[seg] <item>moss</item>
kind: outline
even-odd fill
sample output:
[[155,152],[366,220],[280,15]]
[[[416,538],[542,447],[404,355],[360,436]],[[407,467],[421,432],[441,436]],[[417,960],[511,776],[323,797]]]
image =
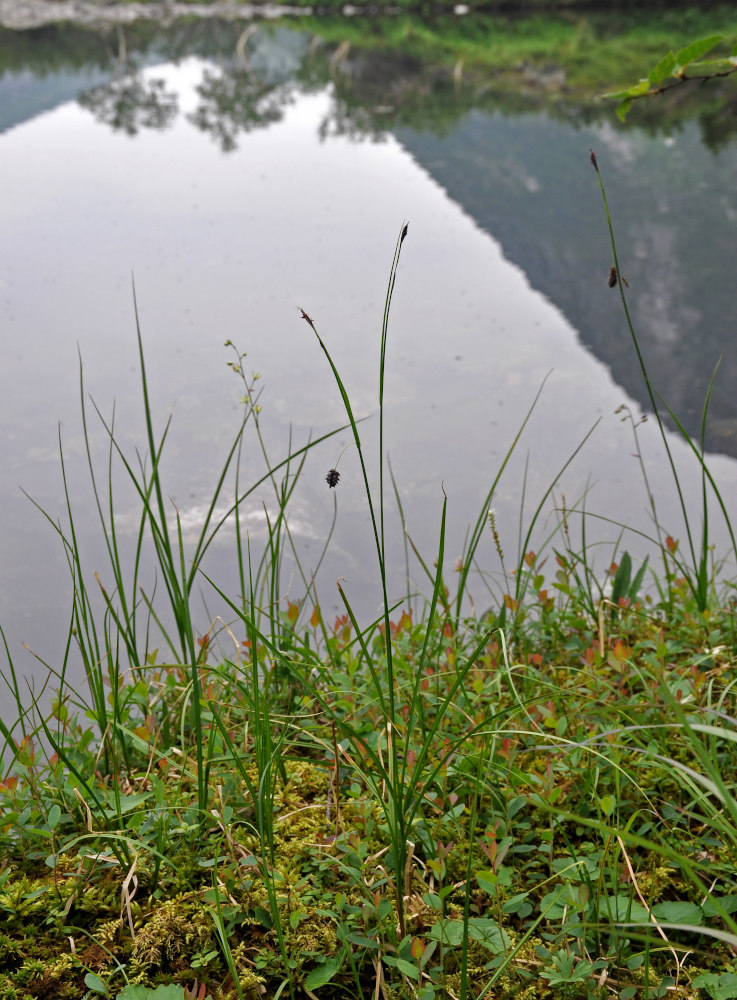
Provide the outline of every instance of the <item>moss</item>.
[[18,917],[28,918],[35,915],[48,913],[49,903],[46,894],[50,888],[47,880],[35,879],[22,874],[15,878],[13,876],[18,869],[14,869],[0,892],[0,918],[14,925]]
[[47,965],[41,962],[42,968],[41,974],[35,977],[33,983],[33,989],[36,1000],[76,1000],[80,995],[81,983],[83,971],[78,960],[70,954],[63,954]]
[[22,950],[19,942],[4,934],[0,934],[0,966],[7,968],[22,959]]
[[238,971],[238,978],[240,986],[247,1000],[261,1000],[265,992],[265,987],[266,979],[249,968],[242,969],[242,965],[244,964],[245,946],[239,945],[233,950],[233,955]]
[[39,978],[43,975],[45,967],[43,962],[37,959],[27,958],[15,975],[15,979],[18,984],[26,986],[33,980]]
[[94,939],[97,946],[115,955],[121,947],[121,939],[122,925],[119,918],[114,920],[104,921],[96,926],[95,931]]
[[213,937],[213,924],[198,898],[192,894],[185,894],[163,902],[156,907],[143,927],[135,936],[131,949],[131,957],[134,968],[145,969],[151,966],[159,967],[172,964],[182,957],[216,947]]
[[300,922],[297,930],[288,939],[290,950],[296,955],[307,953],[314,955],[331,955],[336,953],[338,949],[338,942],[334,924],[332,920],[313,912]]

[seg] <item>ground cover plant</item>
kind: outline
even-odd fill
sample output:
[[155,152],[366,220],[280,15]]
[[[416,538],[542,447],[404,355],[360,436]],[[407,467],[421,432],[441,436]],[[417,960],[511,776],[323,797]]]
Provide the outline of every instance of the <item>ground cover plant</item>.
[[[18,717],[3,727],[6,766],[0,784],[0,998],[325,998],[662,997],[737,997],[737,838],[734,585],[711,549],[709,514],[729,515],[704,460],[703,440],[690,443],[705,498],[698,517],[684,507],[684,537],[667,535],[648,485],[658,566],[636,564],[621,541],[603,580],[590,563],[584,512],[558,504],[556,527],[537,551],[530,544],[540,514],[552,501],[552,485],[521,529],[519,553],[506,556],[492,507],[496,487],[524,425],[481,500],[450,590],[446,577],[446,504],[440,504],[436,552],[411,554],[426,582],[424,599],[412,591],[395,604],[387,590],[386,515],[402,495],[384,458],[383,418],[386,345],[398,263],[409,233],[405,224],[396,240],[379,343],[379,460],[377,481],[369,476],[361,425],[319,326],[304,309],[301,315],[333,373],[362,469],[382,587],[383,614],[375,622],[359,622],[345,594],[344,612],[328,622],[316,601],[310,569],[302,567],[304,598],[283,600],[282,571],[290,552],[289,503],[312,442],[274,460],[261,433],[258,385],[234,345],[231,368],[242,384],[244,412],[195,546],[185,547],[178,515],[171,516],[160,464],[168,427],[157,437],[149,403],[142,337],[139,341],[148,460],[127,458],[109,420],[109,465],[101,478],[90,451],[89,466],[109,555],[107,578],[89,579],[79,550],[71,502],[65,526],[51,522],[67,552],[75,596],[66,660],[55,672],[56,694],[51,710],[25,704],[11,661],[5,677]],[[240,592],[219,593],[232,613],[229,621],[197,626],[192,596],[203,581],[201,559],[218,531],[234,521]],[[121,547],[112,492],[113,466],[121,468],[140,499],[139,531],[132,555]],[[272,487],[276,506],[263,553],[252,552],[239,520],[257,485]],[[243,486],[240,459],[245,433],[255,433],[266,463],[262,480]],[[614,256],[610,274],[601,276],[602,295],[618,289],[628,322],[627,293],[604,196]],[[466,599],[472,579],[489,587],[489,611],[472,615]],[[67,679],[73,650],[84,664],[88,690],[80,693]],[[235,493],[228,515],[216,519],[217,503],[232,481]],[[665,408],[643,366],[655,419]],[[147,559],[157,563],[158,592],[144,584]],[[335,468],[324,488],[341,488]]]

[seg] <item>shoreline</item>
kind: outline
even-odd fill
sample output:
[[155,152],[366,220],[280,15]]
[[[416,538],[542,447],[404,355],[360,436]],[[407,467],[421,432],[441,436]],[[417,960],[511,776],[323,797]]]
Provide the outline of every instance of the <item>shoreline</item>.
[[211,3],[153,2],[118,3],[111,5],[103,5],[90,0],[23,0],[22,4],[11,0],[0,0],[0,26],[14,30],[29,30],[63,22],[73,22],[78,25],[95,26],[122,25],[144,20],[170,23],[183,17],[255,20],[260,19],[268,20],[286,16],[308,15],[313,13],[312,8],[268,3],[264,4],[238,3],[231,0],[217,0]]
[[[518,5],[505,0],[489,0],[479,5],[455,2],[425,3],[345,3],[340,0],[324,0],[305,6],[276,2],[254,3],[235,0],[205,0],[196,3],[183,0],[120,0],[107,3],[103,0],[0,0],[0,28],[12,30],[31,30],[66,22],[92,27],[101,27],[131,24],[137,21],[157,21],[166,25],[183,18],[238,20],[274,20],[279,18],[329,15],[356,16],[383,16],[440,14],[461,16],[477,14],[552,14],[575,11],[610,10],[611,5],[593,0],[566,0],[549,2],[534,0]],[[641,8],[660,10],[664,5],[657,0],[653,3],[640,4]],[[625,10],[632,5],[626,0],[615,7]],[[669,6],[676,9],[681,5],[677,2]]]

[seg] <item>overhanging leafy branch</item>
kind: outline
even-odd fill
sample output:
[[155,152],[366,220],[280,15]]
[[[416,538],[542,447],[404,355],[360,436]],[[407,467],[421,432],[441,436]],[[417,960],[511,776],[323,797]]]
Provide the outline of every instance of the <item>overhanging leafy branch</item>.
[[730,56],[706,59],[701,58],[724,40],[724,35],[713,35],[703,39],[695,41],[677,52],[669,51],[646,76],[625,90],[606,93],[603,97],[619,101],[616,112],[620,120],[624,121],[634,101],[643,97],[650,97],[663,93],[688,81],[698,80],[704,81],[737,73],[737,44],[732,50]]

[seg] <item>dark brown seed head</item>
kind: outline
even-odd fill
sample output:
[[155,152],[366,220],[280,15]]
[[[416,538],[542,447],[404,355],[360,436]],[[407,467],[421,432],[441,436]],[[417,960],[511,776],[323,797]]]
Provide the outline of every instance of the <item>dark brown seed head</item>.
[[407,235],[408,231],[408,224],[405,224],[402,230],[400,238],[400,245],[404,240]]
[[590,151],[590,160],[591,164],[598,173],[598,165],[596,156],[592,148]]
[[326,481],[329,487],[332,488],[336,487],[339,482],[340,478],[340,473],[335,469],[330,469],[326,476]]
[[608,279],[608,284],[609,288],[613,288],[616,286],[618,278],[617,273],[616,266],[611,266]]

